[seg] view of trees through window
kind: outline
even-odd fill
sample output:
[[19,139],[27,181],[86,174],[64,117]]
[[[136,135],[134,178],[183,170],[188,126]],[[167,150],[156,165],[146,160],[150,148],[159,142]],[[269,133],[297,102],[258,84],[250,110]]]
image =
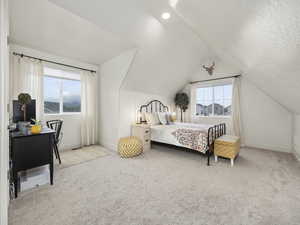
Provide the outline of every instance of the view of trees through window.
[[44,112],[47,114],[69,113],[74,112],[81,112],[81,98],[80,94],[81,90],[81,85],[79,80],[71,80],[62,78],[58,78],[50,76],[44,76]]
[[203,116],[227,116],[231,115],[231,111],[232,91],[232,86],[233,85],[229,84],[227,85],[211,86],[209,87],[197,88],[196,93],[196,115]]

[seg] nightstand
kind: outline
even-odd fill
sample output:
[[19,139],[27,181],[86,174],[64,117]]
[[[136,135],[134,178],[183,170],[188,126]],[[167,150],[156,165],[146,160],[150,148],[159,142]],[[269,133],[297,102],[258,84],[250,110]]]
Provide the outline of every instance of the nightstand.
[[137,137],[142,141],[143,147],[143,151],[147,151],[151,149],[151,130],[149,125],[145,124],[133,124],[131,128],[131,136],[133,136]]

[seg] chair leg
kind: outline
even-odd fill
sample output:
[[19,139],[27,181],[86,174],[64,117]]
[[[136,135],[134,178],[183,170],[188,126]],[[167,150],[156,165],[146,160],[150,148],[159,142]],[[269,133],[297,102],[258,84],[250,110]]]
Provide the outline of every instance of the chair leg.
[[234,159],[230,159],[231,163],[231,167],[235,166],[234,165]]
[[57,144],[55,142],[55,147],[57,155],[59,162],[60,165],[61,163],[60,154],[59,153]]
[[219,156],[215,155],[215,162],[218,162],[218,157]]
[[53,151],[55,155],[55,158],[58,159],[58,156],[56,151],[55,144],[53,144]]

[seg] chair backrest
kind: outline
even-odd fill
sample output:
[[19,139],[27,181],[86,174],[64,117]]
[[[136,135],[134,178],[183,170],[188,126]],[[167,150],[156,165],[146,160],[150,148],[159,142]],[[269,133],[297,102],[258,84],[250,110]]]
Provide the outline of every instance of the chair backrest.
[[58,143],[60,139],[59,139],[61,134],[61,130],[63,122],[63,120],[52,120],[45,122],[47,123],[47,127],[49,127],[49,128],[54,130],[55,132],[55,142]]

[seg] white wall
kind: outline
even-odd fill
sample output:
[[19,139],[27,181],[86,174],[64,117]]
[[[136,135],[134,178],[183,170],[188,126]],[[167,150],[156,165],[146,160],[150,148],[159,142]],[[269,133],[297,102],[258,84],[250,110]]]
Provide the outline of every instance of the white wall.
[[[287,109],[275,101],[254,85],[254,84],[244,77],[242,77],[241,88],[241,114],[243,134],[243,144],[246,146],[286,152],[291,152],[293,148],[292,145],[292,122],[293,116]],[[202,117],[194,118],[190,117],[192,122],[210,124],[214,124],[222,122],[226,122],[228,133],[231,133],[231,118],[208,118]],[[188,87],[183,90],[187,91]]]
[[298,159],[300,159],[300,115],[295,115],[294,118],[294,140],[293,138],[294,142],[294,150]]
[[242,79],[241,88],[241,113],[244,136],[244,141],[246,146],[254,147],[273,150],[287,152],[292,152],[292,138],[293,134],[292,127],[292,114],[285,108],[263,92],[247,79]]
[[123,137],[130,136],[131,126],[133,123],[137,122],[137,111],[139,110],[140,106],[145,104],[151,101],[152,100],[159,100],[164,104],[168,106],[171,111],[172,109],[172,99],[162,96],[156,95],[140,92],[125,90],[121,90],[120,95],[120,110],[119,131],[119,137]]
[[[9,157],[9,140],[7,127],[8,125],[8,115],[6,107],[1,107],[0,110],[0,225],[8,225],[8,201],[9,197],[8,193],[8,181],[7,176]],[[6,106],[8,102],[8,49],[7,43],[8,31],[8,0],[0,0],[0,105]]]
[[100,143],[107,148],[112,149],[116,149],[117,142],[118,138],[119,120],[119,108],[120,88],[124,79],[126,76],[136,53],[136,49],[130,50],[123,53],[119,56],[114,58],[106,63],[102,64],[100,71],[99,87],[99,114],[100,112],[99,121],[99,137]]
[[[60,115],[45,115],[45,121],[56,119],[63,119],[64,121],[62,129],[63,134],[63,138],[61,143],[59,147],[60,150],[68,150],[79,147],[81,139],[80,122],[80,114],[62,114]],[[81,62],[76,60],[62,57],[51,54],[30,48],[18,45],[13,45],[13,43],[10,47],[10,51],[13,52],[21,53],[32,56],[44,59],[61,63],[78,67],[94,70],[98,70],[98,66]]]
[[45,121],[47,121],[57,119],[61,119],[63,120],[62,133],[62,140],[59,146],[59,150],[68,150],[80,147],[81,143],[81,125],[80,114],[65,114],[67,115],[61,114],[63,115],[45,115]]

